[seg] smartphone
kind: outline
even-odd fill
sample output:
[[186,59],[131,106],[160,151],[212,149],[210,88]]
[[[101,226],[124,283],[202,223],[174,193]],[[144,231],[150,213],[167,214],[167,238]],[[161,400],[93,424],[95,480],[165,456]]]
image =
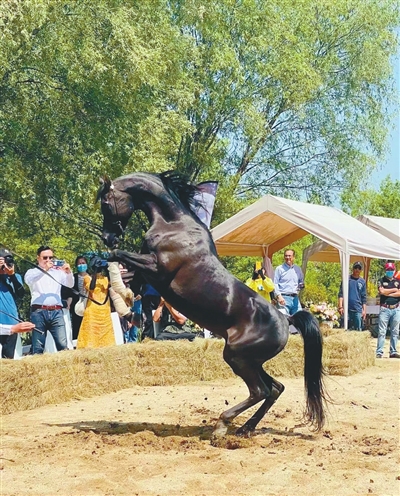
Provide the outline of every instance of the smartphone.
[[255,270],[257,271],[261,270],[261,262],[257,261],[259,262],[256,262],[255,266]]
[[58,267],[62,267],[65,263],[65,261],[63,260],[59,260],[55,259],[53,262],[53,266]]

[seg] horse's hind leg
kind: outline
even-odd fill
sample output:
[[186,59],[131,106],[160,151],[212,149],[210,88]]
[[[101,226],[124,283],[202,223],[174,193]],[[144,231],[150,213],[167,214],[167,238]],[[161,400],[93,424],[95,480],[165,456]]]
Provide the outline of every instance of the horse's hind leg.
[[254,431],[256,427],[260,421],[283,392],[285,388],[283,384],[280,383],[270,376],[262,369],[262,373],[261,374],[270,391],[270,395],[265,400],[258,410],[254,414],[245,424],[236,431],[236,434],[242,436],[247,436],[250,432]]
[[[272,393],[272,387],[268,387],[267,380],[264,380],[269,377],[263,370],[261,365],[252,360],[236,355],[232,356],[227,346],[224,351],[224,357],[226,361],[231,367],[235,374],[242,378],[248,387],[250,395],[247,399],[222,413],[219,418],[213,432],[214,436],[222,436],[226,434],[230,422],[237,416],[249,408],[261,401],[269,398]],[[255,426],[264,414],[260,415],[260,419],[256,422]],[[246,432],[251,431],[248,428]],[[271,404],[275,401],[276,397]],[[283,386],[281,385],[283,392]]]

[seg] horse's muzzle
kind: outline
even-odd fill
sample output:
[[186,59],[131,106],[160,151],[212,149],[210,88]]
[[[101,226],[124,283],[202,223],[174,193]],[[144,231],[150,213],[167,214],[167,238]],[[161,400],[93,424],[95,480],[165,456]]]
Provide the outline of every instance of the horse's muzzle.
[[107,247],[112,248],[116,247],[118,245],[119,239],[114,233],[109,233],[103,232],[102,237],[103,242],[104,242]]

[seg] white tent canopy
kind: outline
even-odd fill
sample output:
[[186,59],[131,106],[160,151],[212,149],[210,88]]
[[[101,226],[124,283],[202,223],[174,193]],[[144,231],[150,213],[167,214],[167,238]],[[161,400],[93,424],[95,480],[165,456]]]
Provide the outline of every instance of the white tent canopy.
[[400,245],[378,233],[356,219],[335,208],[290,200],[273,196],[267,195],[214,228],[211,232],[219,255],[263,256],[267,254],[270,258],[273,253],[299,239],[310,232],[333,249],[339,256],[342,268],[345,321],[347,323],[348,280],[350,257],[376,258],[400,260]]
[[[399,245],[400,242],[400,220],[398,219],[387,218],[367,215],[360,215],[358,218],[359,221],[375,230],[377,232],[390,239]],[[308,260],[309,261],[334,262],[339,262],[340,258],[339,251],[335,248],[324,241],[318,240],[307,248],[303,253],[303,270],[305,273]],[[368,277],[370,258],[357,254],[355,254],[350,256],[350,262],[354,262],[361,259],[364,263],[364,274],[366,278]],[[379,257],[390,259],[389,255],[388,257]]]
[[387,218],[378,216],[366,215],[359,215],[358,220],[376,231],[399,244],[400,242],[400,219]]

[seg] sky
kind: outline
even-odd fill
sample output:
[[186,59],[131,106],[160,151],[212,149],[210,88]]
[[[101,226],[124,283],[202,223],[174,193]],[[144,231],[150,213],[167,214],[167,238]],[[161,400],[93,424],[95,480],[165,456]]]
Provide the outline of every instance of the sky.
[[[382,179],[389,175],[392,180],[400,180],[400,111],[398,110],[393,119],[391,125],[391,132],[388,140],[389,148],[386,159],[381,165],[381,167],[372,174],[369,181],[371,185],[374,189],[378,190]],[[394,67],[396,86],[400,101],[400,44],[398,50],[396,57],[394,59]]]

